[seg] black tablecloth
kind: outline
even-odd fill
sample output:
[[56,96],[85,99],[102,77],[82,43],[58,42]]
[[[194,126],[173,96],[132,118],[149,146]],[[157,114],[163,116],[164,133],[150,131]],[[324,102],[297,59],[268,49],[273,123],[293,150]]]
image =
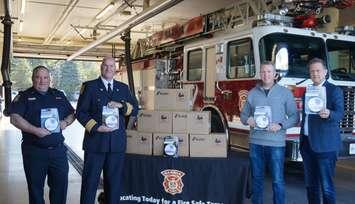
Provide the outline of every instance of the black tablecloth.
[[243,203],[248,193],[249,171],[249,161],[247,153],[230,151],[227,158],[170,158],[159,156],[150,156],[126,154],[125,165],[123,175],[123,186],[121,199],[122,203],[143,203],[176,204],[212,204],[216,203],[233,204],[238,204]]

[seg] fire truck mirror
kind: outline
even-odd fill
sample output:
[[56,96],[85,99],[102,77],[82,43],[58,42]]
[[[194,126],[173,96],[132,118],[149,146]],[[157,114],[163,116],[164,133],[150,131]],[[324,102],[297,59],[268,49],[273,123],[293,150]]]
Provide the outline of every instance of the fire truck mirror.
[[283,43],[281,43],[276,46],[275,45],[274,51],[276,51],[273,57],[274,57],[275,68],[278,73],[279,77],[282,77],[286,75],[289,69],[289,55],[287,47],[287,45]]

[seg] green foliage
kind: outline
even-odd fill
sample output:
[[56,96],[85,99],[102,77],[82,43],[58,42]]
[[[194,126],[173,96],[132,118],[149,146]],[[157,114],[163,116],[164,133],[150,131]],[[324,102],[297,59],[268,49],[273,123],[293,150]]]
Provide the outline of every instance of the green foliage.
[[24,90],[33,85],[32,84],[31,77],[33,68],[39,65],[44,65],[50,70],[52,82],[51,87],[56,88],[65,92],[69,100],[75,100],[74,96],[80,89],[81,83],[85,81],[94,79],[98,77],[100,73],[100,63],[96,62],[80,61],[68,62],[64,60],[51,60],[41,59],[19,58],[13,58],[11,62],[11,67],[10,78],[13,83],[13,90]]
[[28,68],[30,67],[28,60],[23,60],[16,58],[14,58],[11,62],[11,66],[10,79],[12,80],[13,84],[14,90],[24,90],[31,86],[32,84],[31,80],[32,70]]
[[57,77],[57,81],[53,81],[53,85],[57,88],[61,90],[64,90],[69,100],[73,100],[73,95],[75,91],[80,89],[80,77],[79,72],[75,63],[71,62],[63,62],[60,67],[56,70],[58,74]]

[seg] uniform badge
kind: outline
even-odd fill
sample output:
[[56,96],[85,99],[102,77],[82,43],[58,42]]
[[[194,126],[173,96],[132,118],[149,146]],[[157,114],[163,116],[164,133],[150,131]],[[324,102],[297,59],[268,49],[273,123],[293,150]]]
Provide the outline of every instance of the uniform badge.
[[186,174],[183,172],[178,170],[172,169],[167,169],[161,172],[161,173],[164,177],[163,184],[162,182],[165,192],[166,192],[172,195],[179,194],[177,193],[182,193],[184,185],[182,179],[182,177]]
[[36,98],[35,97],[31,97],[27,99],[30,101],[36,100]]

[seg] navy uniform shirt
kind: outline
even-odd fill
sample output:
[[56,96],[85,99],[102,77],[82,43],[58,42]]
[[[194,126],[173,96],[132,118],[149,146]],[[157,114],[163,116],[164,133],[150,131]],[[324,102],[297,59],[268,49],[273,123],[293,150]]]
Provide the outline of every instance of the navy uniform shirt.
[[[9,114],[18,114],[31,124],[37,127],[41,127],[41,109],[52,108],[58,108],[59,120],[62,120],[74,112],[73,108],[62,92],[56,89],[50,88],[48,90],[45,94],[42,94],[32,87],[20,93],[14,98],[11,104],[9,110]],[[53,133],[42,138],[27,132],[22,131],[23,139],[23,144],[33,145],[44,148],[57,146],[63,143],[64,139],[62,132],[58,133]]]
[[[85,82],[82,87],[81,93],[78,101],[76,114],[77,120],[86,128],[83,144],[83,150],[91,152],[124,152],[126,147],[125,117],[129,115],[136,116],[138,112],[138,104],[136,100],[132,95],[127,85],[119,81],[113,80],[112,94],[109,94],[100,77],[99,78],[91,81]],[[125,107],[118,109],[120,110],[119,125],[119,129],[108,133],[98,132],[97,128],[103,124],[102,119],[102,114],[103,106],[106,106],[110,101],[121,102]]]

